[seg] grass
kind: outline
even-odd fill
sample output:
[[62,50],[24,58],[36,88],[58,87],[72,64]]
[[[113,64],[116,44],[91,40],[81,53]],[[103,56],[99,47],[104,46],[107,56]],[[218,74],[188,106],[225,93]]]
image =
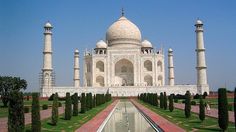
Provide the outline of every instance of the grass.
[[[90,110],[83,114],[79,113],[79,115],[77,116],[72,116],[71,120],[64,120],[64,114],[60,115],[59,118],[57,126],[53,126],[50,124],[51,118],[46,119],[42,121],[42,131],[45,132],[73,132],[77,129],[82,125],[91,119],[101,111],[106,108],[106,107],[112,103],[112,101],[110,101],[108,102]],[[27,125],[26,128],[30,130],[31,125]]]
[[[186,117],[185,119],[184,110],[174,109],[173,113],[168,110],[164,110],[159,108],[143,102],[144,101],[137,101],[149,109],[153,111],[159,115],[165,118],[170,121],[179,126],[187,131],[195,131],[195,130],[199,132],[210,132],[221,131],[221,130],[218,125],[218,119],[208,117],[207,116],[203,122],[200,121],[198,115],[193,113],[191,113],[191,117],[187,119]],[[229,123],[228,130],[226,131],[230,132],[234,132],[235,130],[234,125],[233,123]]]
[[[3,104],[1,100],[0,101],[0,118],[5,117],[9,116],[8,115],[8,107],[3,107]],[[45,105],[43,104],[47,104],[49,107],[49,109],[51,105],[52,106],[53,101],[44,100],[40,100],[40,106]],[[25,100],[24,101],[24,106],[29,106],[30,108],[32,104],[32,100],[27,100],[29,101]],[[64,104],[64,101],[59,101],[63,104]],[[43,108],[41,107],[40,107],[41,109]],[[30,110],[31,112],[31,109]]]

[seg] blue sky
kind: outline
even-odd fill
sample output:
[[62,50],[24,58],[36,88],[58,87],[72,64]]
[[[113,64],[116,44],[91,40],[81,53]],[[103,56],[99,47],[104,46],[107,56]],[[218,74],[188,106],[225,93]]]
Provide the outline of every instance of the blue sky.
[[73,80],[73,52],[76,47],[81,51],[81,65],[82,63],[82,54],[85,48],[91,49],[95,47],[96,42],[100,39],[105,39],[105,34],[108,27],[121,16],[121,7],[124,7],[126,17],[136,24],[141,30],[143,39],[148,39],[155,47],[160,48],[162,44],[166,54],[170,46],[174,51],[175,76],[177,84],[196,84],[196,72],[195,67],[196,61],[195,56],[195,29],[194,24],[196,19],[199,18],[204,22],[206,55],[208,70],[208,81],[211,87],[211,90],[215,90],[220,87],[226,87],[232,90],[236,85],[236,61],[235,57],[236,45],[236,0],[230,0],[225,1],[219,0],[150,0],[146,1],[140,0],[115,0],[101,0],[97,1],[87,0],[59,0],[42,0],[38,1],[26,0],[0,0],[0,75],[19,76],[27,80],[29,85],[27,91],[39,91],[39,73],[42,67],[43,33],[43,27],[46,21],[50,21],[54,27],[53,32],[53,63],[56,74],[56,85],[61,85],[68,86],[72,85]]

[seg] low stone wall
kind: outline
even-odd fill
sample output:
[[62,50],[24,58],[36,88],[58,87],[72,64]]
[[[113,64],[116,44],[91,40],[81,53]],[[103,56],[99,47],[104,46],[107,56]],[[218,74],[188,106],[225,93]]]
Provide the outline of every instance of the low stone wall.
[[52,93],[58,93],[59,96],[64,97],[66,93],[66,92],[70,92],[72,94],[77,93],[79,94],[84,93],[101,94],[109,92],[113,97],[118,97],[137,96],[141,93],[155,93],[159,94],[162,92],[166,92],[167,94],[168,95],[173,93],[174,94],[184,94],[187,92],[185,91],[190,91],[191,94],[196,94],[197,92],[197,86],[195,85],[177,85],[173,86],[148,86],[144,87],[130,86],[110,87],[82,87],[78,88],[72,87],[54,87],[51,89],[43,89],[41,96],[45,97],[49,97]]

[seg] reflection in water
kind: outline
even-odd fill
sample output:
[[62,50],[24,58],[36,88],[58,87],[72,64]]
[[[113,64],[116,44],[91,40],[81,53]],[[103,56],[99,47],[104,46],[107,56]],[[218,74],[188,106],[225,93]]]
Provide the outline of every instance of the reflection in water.
[[126,100],[121,100],[117,105],[114,112],[111,117],[106,124],[102,131],[103,132],[155,132],[155,131],[150,125],[139,112],[134,105],[130,102]]

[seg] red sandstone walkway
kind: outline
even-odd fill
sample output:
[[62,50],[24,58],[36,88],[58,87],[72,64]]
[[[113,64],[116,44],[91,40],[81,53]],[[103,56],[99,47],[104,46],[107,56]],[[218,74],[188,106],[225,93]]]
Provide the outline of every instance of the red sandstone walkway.
[[81,126],[80,128],[75,131],[77,132],[96,132],[100,126],[110,113],[118,102],[118,100],[115,100],[114,102],[102,111],[99,113],[89,121]]
[[173,123],[160,116],[156,113],[150,110],[136,101],[136,100],[131,99],[131,102],[142,111],[148,116],[152,119],[151,120],[155,122],[160,128],[166,132],[185,132],[185,130],[179,127]]
[[[217,118],[218,118],[218,109],[211,108],[211,110],[207,113],[206,111],[206,115],[210,117]],[[229,121],[234,123],[235,122],[234,119],[234,112],[230,111],[228,112],[229,116]],[[199,112],[199,106],[191,106],[191,111],[198,114]],[[185,105],[184,104],[176,103],[174,104],[175,108],[182,109],[184,109]]]
[[[2,118],[0,118],[0,131],[3,132],[7,132],[8,130],[7,131],[7,126],[8,118],[6,117]],[[41,119],[41,120],[51,117],[51,109],[46,109],[48,110],[42,110],[40,111]],[[31,124],[31,113],[26,113],[25,116],[25,125]],[[59,113],[60,114],[64,113],[64,107],[59,107],[58,111]]]

